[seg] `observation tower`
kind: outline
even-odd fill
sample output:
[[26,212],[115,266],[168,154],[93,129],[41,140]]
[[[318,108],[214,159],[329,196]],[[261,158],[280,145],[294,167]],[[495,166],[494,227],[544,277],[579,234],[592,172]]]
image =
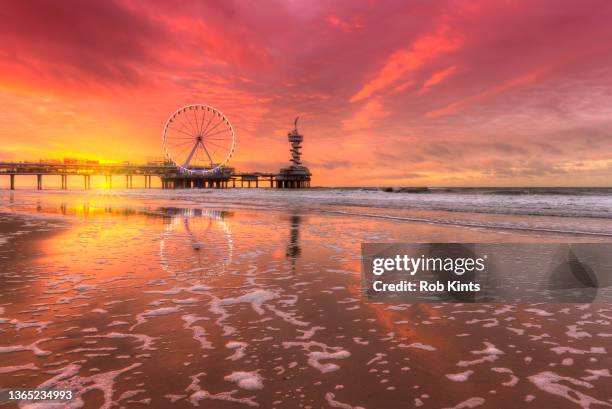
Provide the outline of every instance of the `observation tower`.
[[303,136],[298,132],[297,125],[299,117],[296,117],[294,124],[294,129],[288,133],[288,140],[291,144],[290,153],[291,151],[290,167],[282,168],[276,178],[277,188],[303,188],[310,187],[311,174],[308,168],[302,165],[301,158],[301,144],[303,141]]

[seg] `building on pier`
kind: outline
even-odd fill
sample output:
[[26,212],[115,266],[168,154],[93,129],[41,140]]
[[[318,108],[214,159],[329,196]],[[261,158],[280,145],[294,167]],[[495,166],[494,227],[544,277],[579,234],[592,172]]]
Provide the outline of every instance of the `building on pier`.
[[174,172],[169,173],[161,176],[162,189],[175,188],[226,188],[230,187],[231,180],[234,173],[234,169],[229,167],[220,167],[222,168],[217,168],[215,172],[200,174],[182,172],[178,169]]

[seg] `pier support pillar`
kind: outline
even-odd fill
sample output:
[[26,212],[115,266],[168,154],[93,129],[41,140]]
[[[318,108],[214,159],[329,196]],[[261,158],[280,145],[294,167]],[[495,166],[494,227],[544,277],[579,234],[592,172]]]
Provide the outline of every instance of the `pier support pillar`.
[[235,179],[232,179],[232,187],[235,188],[236,186]]
[[255,187],[258,188],[258,181],[260,180],[256,179],[255,182]]
[[10,190],[15,190],[15,176],[16,175],[12,174],[10,176]]
[[42,174],[37,174],[37,190],[42,190]]

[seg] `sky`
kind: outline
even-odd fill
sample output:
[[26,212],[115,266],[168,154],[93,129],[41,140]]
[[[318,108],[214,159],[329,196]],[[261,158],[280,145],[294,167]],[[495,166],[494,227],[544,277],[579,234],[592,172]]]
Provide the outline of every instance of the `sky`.
[[209,104],[224,113],[236,130],[237,146],[230,165],[241,171],[275,171],[289,164],[288,132],[299,114],[299,131],[304,135],[303,160],[313,173],[313,185],[338,186],[609,186],[612,177],[612,2],[606,0],[504,1],[423,0],[379,1],[370,0],[154,1],[6,0],[0,9],[0,161],[73,157],[110,161],[142,162],[163,156],[161,137],[164,123],[177,108],[194,103]]

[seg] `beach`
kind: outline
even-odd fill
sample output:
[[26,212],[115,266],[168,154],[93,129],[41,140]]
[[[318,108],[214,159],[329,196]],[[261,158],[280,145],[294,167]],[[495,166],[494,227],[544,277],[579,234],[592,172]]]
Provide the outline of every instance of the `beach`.
[[[369,300],[361,294],[360,245],[365,242],[474,243],[612,243],[612,196],[608,190],[569,189],[528,191],[493,189],[414,192],[385,192],[375,189],[316,189],[286,191],[264,189],[182,190],[133,189],[125,190],[0,192],[0,385],[4,388],[50,388],[74,390],[76,398],[64,407],[347,408],[510,408],[521,407],[594,408],[611,406],[612,305],[606,304],[387,304]],[[24,403],[20,407],[53,407]]]

